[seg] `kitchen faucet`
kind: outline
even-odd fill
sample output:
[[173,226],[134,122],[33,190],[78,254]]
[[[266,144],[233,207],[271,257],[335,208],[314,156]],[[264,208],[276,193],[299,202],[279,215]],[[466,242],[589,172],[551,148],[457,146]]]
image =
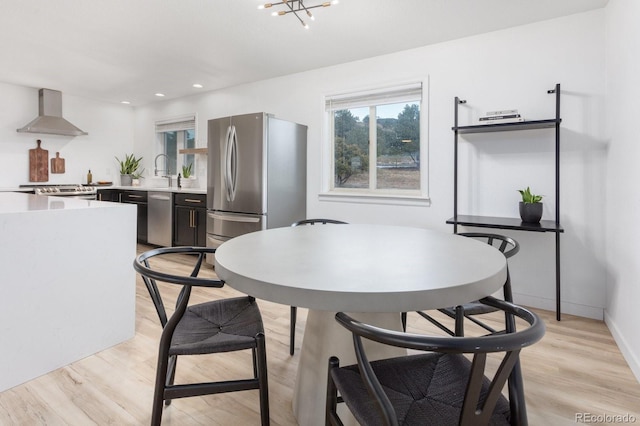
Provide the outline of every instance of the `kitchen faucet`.
[[[161,171],[165,172],[165,176],[167,175],[168,171],[168,165],[169,157],[165,154],[159,154],[155,157],[154,162],[154,175],[158,177],[158,171]],[[159,170],[157,164],[158,158],[164,156],[165,158],[165,169],[163,170]]]
[[[163,177],[167,177],[168,179],[168,184],[170,188],[172,185],[172,180],[171,176],[169,172],[169,167],[168,165],[169,161],[169,157],[165,154],[159,154],[155,157],[154,162],[154,176],[158,176],[158,171],[163,171],[164,173]],[[163,170],[159,170],[157,164],[158,158],[163,156],[164,158],[165,156],[165,169]]]

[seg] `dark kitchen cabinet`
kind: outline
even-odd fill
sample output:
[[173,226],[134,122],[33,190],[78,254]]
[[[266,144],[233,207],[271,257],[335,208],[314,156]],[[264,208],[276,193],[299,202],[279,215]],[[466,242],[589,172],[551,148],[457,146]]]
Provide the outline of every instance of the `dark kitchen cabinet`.
[[97,192],[97,200],[101,201],[120,202],[120,195],[122,191],[118,189],[98,189]]
[[137,240],[141,243],[146,243],[148,238],[147,224],[148,224],[147,216],[148,212],[147,195],[147,191],[141,191],[125,190],[121,191],[120,202],[125,203],[136,204],[137,208]]
[[206,246],[206,194],[181,193],[174,194],[174,209],[173,246]]

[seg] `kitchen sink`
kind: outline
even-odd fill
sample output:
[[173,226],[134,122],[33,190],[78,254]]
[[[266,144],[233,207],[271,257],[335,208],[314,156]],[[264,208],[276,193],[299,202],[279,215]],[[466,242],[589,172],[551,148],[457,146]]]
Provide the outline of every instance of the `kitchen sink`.
[[145,186],[155,188],[167,188],[171,186],[170,183],[171,179],[167,177],[164,177],[155,176],[151,177],[145,178]]

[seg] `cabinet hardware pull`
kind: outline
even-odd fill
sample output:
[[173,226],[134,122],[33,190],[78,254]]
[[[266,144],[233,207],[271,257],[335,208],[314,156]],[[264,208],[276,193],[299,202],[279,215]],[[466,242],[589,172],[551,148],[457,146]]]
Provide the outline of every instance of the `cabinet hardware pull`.
[[128,198],[143,198],[143,196],[137,195],[128,195]]
[[185,202],[198,203],[198,204],[202,202],[202,200],[195,199],[191,199],[187,198],[186,197]]

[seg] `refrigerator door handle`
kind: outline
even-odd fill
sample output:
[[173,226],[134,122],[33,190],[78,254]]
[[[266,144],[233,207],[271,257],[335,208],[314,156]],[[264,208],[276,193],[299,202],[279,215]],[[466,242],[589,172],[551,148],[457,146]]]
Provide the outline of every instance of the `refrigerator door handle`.
[[232,126],[228,126],[225,139],[224,152],[225,152],[224,159],[221,165],[223,170],[224,184],[226,195],[227,201],[231,201],[231,189],[230,160],[230,142],[232,130]]
[[209,213],[209,217],[219,220],[236,222],[255,223],[260,222],[260,217],[251,217],[235,215],[227,215],[215,213]]
[[230,201],[234,201],[236,193],[237,185],[237,157],[238,153],[237,148],[237,136],[236,127],[232,126],[231,134],[230,139],[230,147],[228,161],[230,181]]

